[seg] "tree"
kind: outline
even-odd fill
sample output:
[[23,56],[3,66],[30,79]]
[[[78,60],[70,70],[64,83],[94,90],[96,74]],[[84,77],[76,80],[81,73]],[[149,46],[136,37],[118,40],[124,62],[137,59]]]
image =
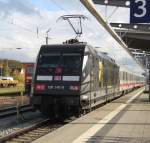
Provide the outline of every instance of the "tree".
[[24,83],[24,74],[21,74],[17,69],[13,71],[12,74],[11,74],[14,79],[14,80],[18,80],[20,84],[21,83]]
[[3,60],[3,74],[1,75],[6,76],[10,76],[10,70],[8,66],[8,60]]

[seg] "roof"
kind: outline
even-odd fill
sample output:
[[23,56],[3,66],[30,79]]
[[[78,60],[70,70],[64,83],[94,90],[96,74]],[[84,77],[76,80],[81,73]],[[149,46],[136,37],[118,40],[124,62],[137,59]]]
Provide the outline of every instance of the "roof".
[[[138,59],[141,64],[146,68],[150,68],[150,65],[147,63],[150,63],[150,46],[150,24],[138,24],[120,23],[111,23],[111,25],[114,29],[116,32],[128,46],[128,47],[135,58]],[[131,49],[136,51],[135,52],[131,51]]]
[[137,24],[121,23],[111,23],[111,25],[115,30],[117,33],[123,40],[128,46],[130,48],[140,49],[146,51],[150,51],[150,24]]
[[107,5],[105,4],[112,6],[126,7],[129,7],[129,0],[106,0],[108,1],[104,0],[94,0],[92,1],[96,4]]

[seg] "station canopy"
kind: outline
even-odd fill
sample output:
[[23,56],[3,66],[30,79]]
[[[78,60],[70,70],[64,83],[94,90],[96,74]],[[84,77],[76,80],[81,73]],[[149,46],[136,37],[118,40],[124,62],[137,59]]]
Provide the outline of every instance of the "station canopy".
[[113,6],[124,7],[129,7],[130,5],[130,0],[94,0],[92,1],[96,4],[107,5]]
[[[140,24],[122,23],[110,23],[110,24],[118,35],[121,37],[128,47],[131,52],[135,58],[139,60],[142,65],[146,68],[150,68],[149,66],[150,65],[146,63],[150,63],[150,24]],[[93,0],[94,3],[97,4],[111,6],[122,7],[129,8],[130,6],[130,0]],[[147,59],[147,62],[146,61]]]

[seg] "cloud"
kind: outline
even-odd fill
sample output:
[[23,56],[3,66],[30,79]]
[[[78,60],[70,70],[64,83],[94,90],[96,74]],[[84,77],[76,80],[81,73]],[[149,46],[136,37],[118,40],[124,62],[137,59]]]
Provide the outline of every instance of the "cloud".
[[117,23],[121,22],[128,23],[129,21],[130,9],[126,8],[118,7],[106,6],[108,7],[100,5],[96,5],[97,8],[99,12],[103,17],[104,18],[109,22],[113,22]]
[[[136,64],[133,61],[121,47],[96,20],[77,0],[70,0],[68,4],[68,0],[63,0],[61,6],[63,7],[56,11],[54,9],[50,10],[50,8],[54,6],[51,4],[49,9],[43,9],[34,3],[32,3],[28,0],[20,1],[22,0],[0,0],[0,15],[5,14],[6,18],[2,21],[0,21],[0,44],[1,42],[0,49],[0,57],[5,58],[9,57],[11,59],[18,59],[22,61],[32,62],[35,61],[38,52],[41,45],[45,44],[45,40],[46,32],[49,28],[51,29],[48,34],[50,38],[49,40],[49,44],[61,43],[68,39],[76,37],[68,23],[64,21],[60,21],[56,22],[59,17],[65,14],[81,14],[86,15],[90,19],[83,22],[83,34],[80,40],[86,42],[94,47],[102,47],[96,50],[106,51],[111,57],[116,59],[117,63],[122,64],[126,60],[128,64],[132,65]],[[109,20],[115,21],[115,20],[119,21],[119,19],[124,20],[128,18],[122,19],[122,16],[118,16],[118,11],[120,11],[120,15],[126,15],[124,10],[118,9],[114,14]],[[100,10],[104,17],[105,15],[104,7],[97,6]],[[109,9],[108,15],[110,15],[113,9]],[[20,50],[16,50],[16,48],[23,48]],[[60,0],[54,0],[58,3]],[[43,0],[46,1],[51,1],[49,0]],[[36,32],[38,28],[38,33]]]
[[29,15],[32,14],[39,14],[39,13],[35,7],[31,4],[29,0],[7,0],[3,1],[5,0],[0,0],[0,16],[2,17],[6,17],[10,15],[12,15],[12,13],[16,13],[17,12]]

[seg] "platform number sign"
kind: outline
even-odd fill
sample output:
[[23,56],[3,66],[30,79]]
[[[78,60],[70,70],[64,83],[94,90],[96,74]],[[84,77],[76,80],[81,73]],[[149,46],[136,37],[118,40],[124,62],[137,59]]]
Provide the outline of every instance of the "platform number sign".
[[130,23],[149,23],[150,21],[150,0],[130,0]]

